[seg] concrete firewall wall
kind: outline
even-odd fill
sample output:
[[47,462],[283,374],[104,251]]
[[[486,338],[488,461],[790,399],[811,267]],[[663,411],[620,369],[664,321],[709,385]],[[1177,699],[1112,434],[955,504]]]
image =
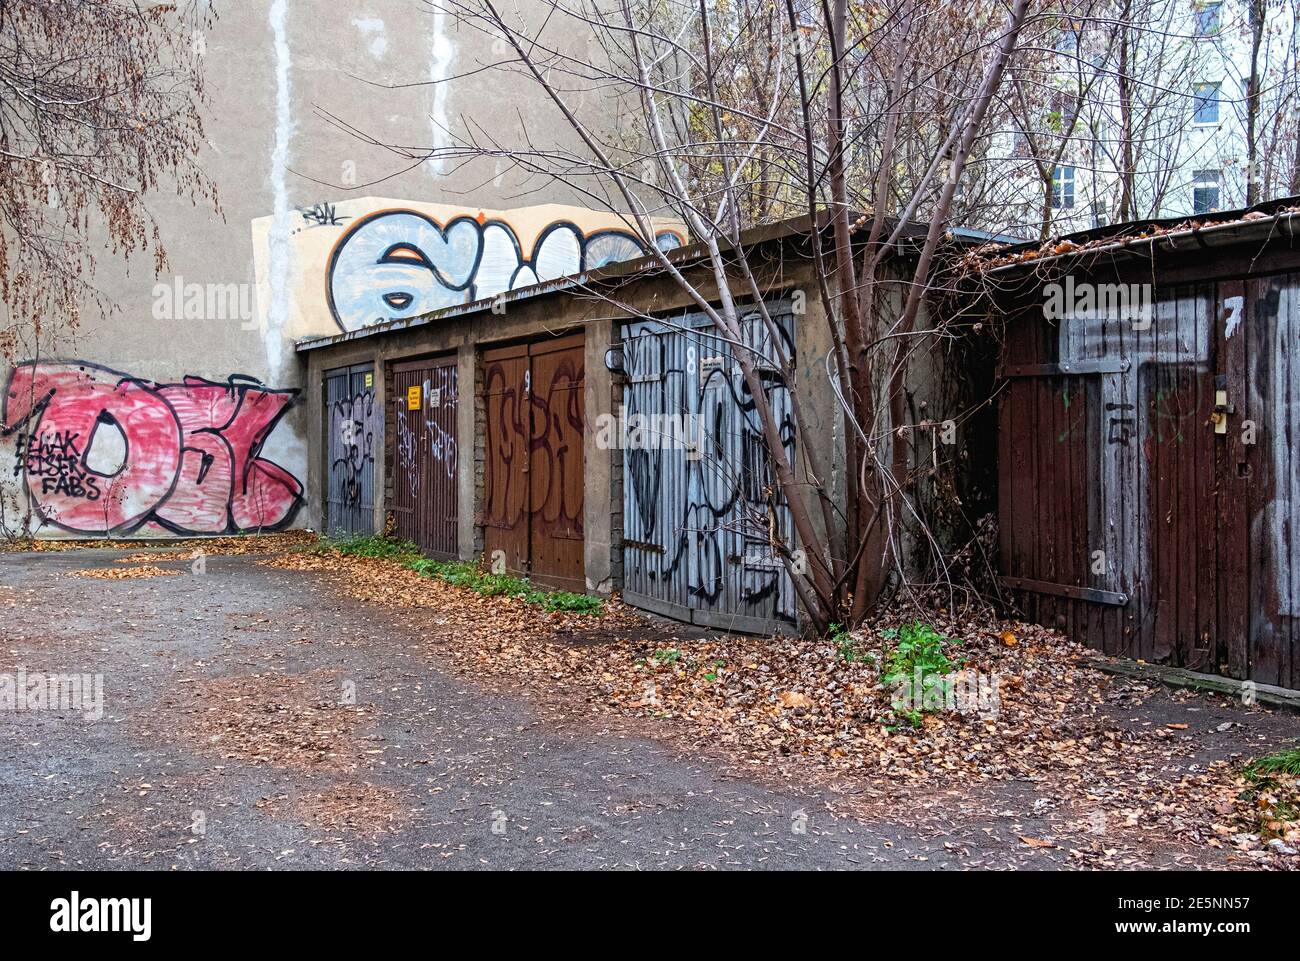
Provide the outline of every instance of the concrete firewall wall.
[[[285,437],[279,422],[297,400],[302,383],[292,354],[298,338],[350,331],[466,303],[643,255],[647,250],[624,218],[560,204],[501,211],[365,197],[295,210],[286,225],[278,215],[256,219],[251,227],[256,281],[254,317],[239,322],[261,342],[255,354],[241,358],[240,373],[216,382],[187,372],[177,383],[159,383],[86,359],[21,362],[9,374],[2,420],[11,434],[18,502],[31,504],[41,534],[70,536],[235,533],[292,527],[304,496],[306,474],[300,438]],[[239,290],[188,283],[179,278],[154,285],[154,314],[161,317],[240,319]],[[373,456],[360,441],[379,442],[361,421],[349,432],[358,439],[345,463],[351,490],[373,482]],[[360,396],[347,398],[350,410],[373,408],[373,378]],[[664,249],[681,245],[682,233],[664,226],[655,239]]]
[[[557,184],[533,183],[501,161],[398,163],[384,143],[446,148],[465,128],[465,117],[497,142],[573,149],[566,122],[527,84],[515,84],[505,111],[497,88],[465,65],[493,61],[490,37],[458,29],[443,15],[329,0],[250,0],[227,12],[191,45],[206,74],[205,146],[195,160],[216,188],[220,211],[162,187],[147,201],[169,260],[158,274],[150,257],[119,260],[109,253],[107,224],[91,225],[98,266],[91,281],[118,309],[108,314],[86,309],[75,329],[62,318],[46,318],[39,341],[25,337],[16,356],[0,363],[0,537],[28,530],[42,537],[206,535],[303,525],[309,500],[304,385],[292,341],[513,286],[627,251],[617,218],[574,206],[510,212],[508,198],[524,197],[539,204],[588,202]],[[617,114],[592,101],[592,120]],[[383,184],[384,199],[365,184]]]

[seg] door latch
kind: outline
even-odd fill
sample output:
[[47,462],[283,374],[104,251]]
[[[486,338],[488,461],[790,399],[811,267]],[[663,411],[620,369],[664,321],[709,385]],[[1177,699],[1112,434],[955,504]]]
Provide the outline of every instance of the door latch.
[[1228,395],[1226,389],[1217,389],[1215,393],[1215,403],[1210,418],[1216,434],[1227,434],[1227,416],[1236,413],[1235,405],[1228,402]]

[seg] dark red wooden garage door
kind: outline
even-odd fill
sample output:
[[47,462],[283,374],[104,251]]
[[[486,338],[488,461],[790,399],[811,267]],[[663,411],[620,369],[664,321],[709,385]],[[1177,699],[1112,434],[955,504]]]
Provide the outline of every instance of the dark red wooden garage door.
[[1003,580],[1029,618],[1059,628],[1105,652],[1285,687],[1300,687],[1300,536],[1300,458],[1293,457],[1300,433],[1300,366],[1292,362],[1300,334],[1300,274],[1158,287],[1150,322],[1141,326],[1102,319],[1054,328],[1030,312],[1009,335],[1000,395],[999,512]]
[[455,435],[458,403],[456,360],[455,355],[394,365],[394,398],[396,434],[393,447],[392,500],[398,538],[412,541],[431,554],[449,557],[457,556],[458,480],[459,452]]

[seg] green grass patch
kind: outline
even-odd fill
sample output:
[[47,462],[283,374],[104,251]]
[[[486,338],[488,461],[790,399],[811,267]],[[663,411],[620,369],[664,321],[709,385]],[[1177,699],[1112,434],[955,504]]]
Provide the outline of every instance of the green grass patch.
[[1244,775],[1253,782],[1259,783],[1276,779],[1280,775],[1300,777],[1300,747],[1278,752],[1250,761],[1243,769]]
[[487,573],[474,563],[439,561],[425,558],[415,543],[375,535],[349,536],[341,534],[334,537],[322,537],[312,549],[323,553],[334,552],[351,557],[391,559],[423,576],[436,579],[458,587],[468,588],[483,596],[502,596],[517,597],[551,612],[565,612],[601,614],[605,605],[603,599],[583,594],[539,589],[526,580],[511,575]]
[[1253,785],[1239,796],[1245,803],[1261,837],[1266,840],[1286,834],[1294,823],[1300,819],[1300,790],[1295,779],[1300,778],[1300,746],[1277,752],[1252,760],[1242,768],[1243,776]]
[[406,565],[422,576],[434,578],[456,586],[470,589],[483,596],[501,596],[516,597],[541,607],[548,612],[563,612],[601,614],[604,604],[601,598],[564,591],[550,591],[537,588],[526,580],[511,575],[486,573],[477,565],[465,562],[447,562],[420,558]]

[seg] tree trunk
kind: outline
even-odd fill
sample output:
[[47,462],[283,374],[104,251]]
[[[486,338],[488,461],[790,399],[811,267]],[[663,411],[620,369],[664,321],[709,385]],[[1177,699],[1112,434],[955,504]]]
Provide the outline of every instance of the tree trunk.
[[1246,93],[1247,123],[1247,149],[1246,206],[1254,206],[1260,199],[1258,140],[1257,130],[1260,106],[1260,91],[1259,58],[1263,38],[1266,13],[1264,0],[1251,0],[1249,10],[1251,34],[1251,61]]
[[1132,2],[1125,2],[1118,27],[1120,34],[1119,68],[1117,79],[1120,111],[1121,161],[1120,181],[1121,191],[1117,213],[1118,222],[1132,220],[1134,204],[1134,192],[1135,163],[1133,151],[1132,108],[1132,84],[1130,73],[1129,19],[1131,15]]

